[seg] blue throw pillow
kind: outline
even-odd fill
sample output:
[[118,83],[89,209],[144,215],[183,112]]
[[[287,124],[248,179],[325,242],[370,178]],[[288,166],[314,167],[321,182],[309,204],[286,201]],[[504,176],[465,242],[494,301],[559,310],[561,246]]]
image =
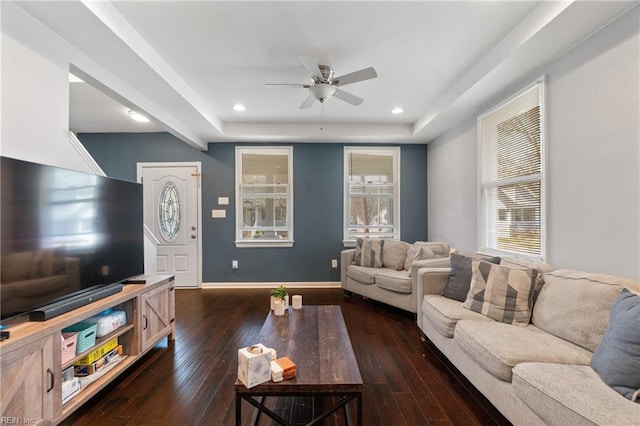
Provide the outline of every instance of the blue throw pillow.
[[632,293],[625,288],[614,302],[611,308],[608,327],[592,358],[591,365],[605,383],[628,399],[640,402],[638,395],[640,388],[640,295]]

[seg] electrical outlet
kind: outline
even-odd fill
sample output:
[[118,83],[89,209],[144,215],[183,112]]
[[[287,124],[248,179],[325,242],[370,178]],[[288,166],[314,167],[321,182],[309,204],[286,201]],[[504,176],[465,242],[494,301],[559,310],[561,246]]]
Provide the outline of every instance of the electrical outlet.
[[232,260],[232,269],[238,269],[239,265],[238,264],[238,260]]
[[337,259],[332,259],[331,261],[331,265],[334,269],[338,267],[338,263]]

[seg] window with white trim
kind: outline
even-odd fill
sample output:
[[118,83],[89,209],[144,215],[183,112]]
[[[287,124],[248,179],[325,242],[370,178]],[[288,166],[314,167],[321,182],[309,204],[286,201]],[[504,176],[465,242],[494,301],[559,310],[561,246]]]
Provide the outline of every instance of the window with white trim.
[[344,243],[349,244],[359,237],[400,239],[400,147],[365,148],[361,147],[344,147]]
[[544,134],[543,130],[544,114],[544,81],[540,80],[495,109],[478,117],[479,141],[480,202],[479,222],[480,240],[479,251],[487,253],[518,255],[544,260],[544,232],[545,214],[544,191]]
[[236,147],[236,247],[293,246],[293,147]]

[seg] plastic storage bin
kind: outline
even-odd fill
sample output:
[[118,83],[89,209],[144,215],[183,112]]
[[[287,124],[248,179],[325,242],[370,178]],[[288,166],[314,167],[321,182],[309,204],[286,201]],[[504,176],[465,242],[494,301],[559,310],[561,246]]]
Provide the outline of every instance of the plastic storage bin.
[[64,334],[65,333],[77,333],[77,337],[76,352],[78,354],[84,352],[90,348],[95,345],[96,338],[97,324],[85,323],[78,323],[73,325],[62,330]]
[[82,320],[86,323],[93,323],[97,324],[97,338],[103,337],[121,327],[126,325],[126,312],[119,310],[114,310],[110,309],[92,317]]
[[61,359],[62,364],[64,364],[72,359],[76,355],[77,337],[77,333],[62,333],[62,340],[61,344],[62,348]]

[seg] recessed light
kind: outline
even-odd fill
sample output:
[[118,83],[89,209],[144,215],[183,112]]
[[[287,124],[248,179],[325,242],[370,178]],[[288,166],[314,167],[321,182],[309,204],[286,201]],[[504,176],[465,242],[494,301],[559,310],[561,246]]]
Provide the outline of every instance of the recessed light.
[[394,114],[399,114],[405,111],[404,110],[402,107],[396,107],[391,110],[391,112]]
[[151,121],[145,116],[135,111],[131,110],[129,110],[128,113],[131,119],[132,119],[139,122],[146,123],[147,123]]
[[240,104],[235,104],[233,107],[234,110],[240,112],[241,112],[246,110],[246,107],[244,105]]

